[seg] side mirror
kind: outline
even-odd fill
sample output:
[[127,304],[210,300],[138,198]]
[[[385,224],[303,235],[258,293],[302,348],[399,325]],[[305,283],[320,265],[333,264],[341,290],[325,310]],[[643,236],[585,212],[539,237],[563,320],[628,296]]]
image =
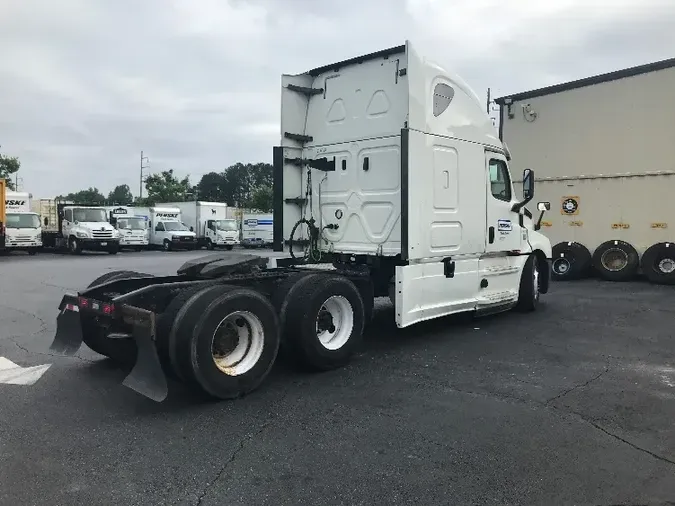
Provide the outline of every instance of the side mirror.
[[48,226],[49,222],[49,221],[48,217],[45,217],[44,220],[44,226]]
[[534,172],[530,169],[525,169],[523,172],[523,198],[529,202],[534,196]]
[[192,225],[189,229],[189,231],[194,232],[194,228]]
[[550,202],[539,202],[537,205],[537,209],[542,212],[549,211],[550,211],[551,207],[551,206]]

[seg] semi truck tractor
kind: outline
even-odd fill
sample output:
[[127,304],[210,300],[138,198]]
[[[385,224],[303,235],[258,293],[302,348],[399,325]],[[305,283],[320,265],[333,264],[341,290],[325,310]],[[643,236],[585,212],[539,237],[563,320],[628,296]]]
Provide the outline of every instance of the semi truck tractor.
[[110,224],[117,229],[120,239],[120,249],[133,249],[137,251],[141,251],[148,248],[149,244],[149,233],[146,220],[144,216],[136,216],[134,208],[126,206],[113,206],[111,207],[106,207]]
[[197,248],[196,234],[192,231],[183,223],[181,211],[178,207],[163,206],[161,207],[134,208],[135,215],[141,216],[146,220],[149,232],[149,242],[152,247],[160,247],[166,251],[170,251],[180,249],[193,249]]
[[242,246],[249,248],[273,246],[273,214],[249,213],[242,214],[241,229],[242,227],[241,238]]
[[27,192],[19,192],[7,191],[4,199],[5,207],[5,226],[6,230],[5,245],[7,251],[26,251],[30,255],[35,255],[42,247],[42,232],[40,216],[31,210],[31,194]]
[[[372,317],[375,297],[388,297],[394,307],[393,316],[398,328],[464,311],[481,315],[516,309],[526,312],[536,310],[549,286],[550,241],[537,230],[548,203],[539,203],[537,216],[526,207],[535,195],[534,171],[523,170],[523,195],[515,194],[509,167],[509,155],[478,97],[458,76],[423,58],[407,44],[281,78],[281,145],[273,148],[274,184],[274,243],[281,256],[264,257],[250,254],[215,253],[188,261],[175,273],[159,276],[129,271],[106,272],[76,293],[64,295],[60,303],[53,352],[75,353],[84,341],[91,349],[132,367],[123,384],[158,402],[168,395],[167,374],[214,398],[232,399],[254,391],[269,374],[282,342],[286,352],[305,367],[323,371],[345,366],[360,346],[364,329]],[[301,226],[305,231],[305,243],[300,238]]]
[[652,283],[675,285],[675,201],[670,197],[675,184],[675,155],[673,111],[675,106],[675,59],[671,59],[498,98],[501,136],[513,155],[514,167],[537,166],[539,180],[537,192],[555,208],[543,223],[542,231],[554,243],[552,267],[554,278],[562,280],[578,279],[594,273],[608,281],[629,281],[641,273]]
[[118,232],[109,222],[108,214],[104,206],[66,203],[50,199],[41,199],[39,204],[41,212],[40,218],[43,226],[42,241],[44,246],[62,250],[67,250],[74,254],[81,254],[84,250],[95,251],[104,251],[110,254],[117,254],[119,250],[120,236]]
[[236,220],[228,218],[228,206],[224,203],[200,201],[189,201],[187,202],[176,202],[164,203],[163,205],[180,209],[183,223],[192,231],[196,233],[197,248],[205,247],[210,250],[217,248],[223,248],[230,250],[240,243],[238,229]]

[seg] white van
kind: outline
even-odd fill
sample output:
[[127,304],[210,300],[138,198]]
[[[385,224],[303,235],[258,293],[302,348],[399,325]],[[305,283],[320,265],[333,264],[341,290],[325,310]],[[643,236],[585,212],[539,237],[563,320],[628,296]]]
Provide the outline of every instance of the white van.
[[120,248],[132,248],[138,251],[145,249],[149,246],[149,233],[146,219],[142,216],[135,216],[133,207],[123,206],[106,207],[108,214],[110,224],[114,226],[118,231],[120,235]]
[[134,208],[135,215],[146,217],[148,225],[150,246],[160,247],[166,251],[170,251],[176,249],[195,249],[197,245],[196,234],[190,231],[188,227],[182,222],[182,217],[180,209],[175,207],[151,207],[149,208]]
[[31,255],[35,255],[38,250],[42,248],[42,233],[40,217],[37,213],[31,211],[31,194],[26,192],[17,192],[7,191],[5,198],[6,222],[5,227],[6,231],[5,246],[9,251],[26,251]]

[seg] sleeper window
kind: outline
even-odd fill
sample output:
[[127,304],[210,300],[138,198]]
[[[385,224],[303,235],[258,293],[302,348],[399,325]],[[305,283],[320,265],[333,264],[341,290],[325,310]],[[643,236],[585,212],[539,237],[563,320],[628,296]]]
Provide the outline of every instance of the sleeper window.
[[434,87],[433,104],[433,114],[436,118],[447,109],[451,102],[454,96],[454,89],[446,83],[439,83]]
[[492,195],[497,199],[509,202],[511,199],[511,184],[508,169],[504,161],[491,158],[489,166],[489,175]]

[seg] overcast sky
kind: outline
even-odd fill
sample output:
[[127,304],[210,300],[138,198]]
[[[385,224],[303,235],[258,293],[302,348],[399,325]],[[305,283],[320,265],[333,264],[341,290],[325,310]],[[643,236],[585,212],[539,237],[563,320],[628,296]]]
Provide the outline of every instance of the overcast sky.
[[0,0],[0,142],[2,152],[21,157],[22,188],[42,198],[94,186],[106,193],[117,184],[130,184],[134,196],[138,194],[140,149],[144,150],[154,171],[171,168],[197,182],[202,174],[238,162],[271,161],[272,146],[279,140],[279,85],[281,73],[295,73],[411,40],[421,53],[458,72],[482,98],[490,86],[498,96],[675,56],[675,1],[663,0],[265,0]]

